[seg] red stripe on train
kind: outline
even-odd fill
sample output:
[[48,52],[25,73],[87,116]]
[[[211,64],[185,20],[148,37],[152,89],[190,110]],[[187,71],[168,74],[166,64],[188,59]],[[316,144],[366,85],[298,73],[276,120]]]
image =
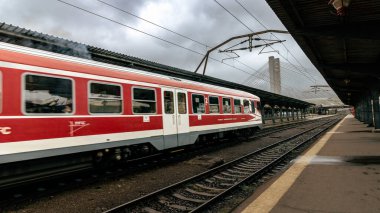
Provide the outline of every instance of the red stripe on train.
[[163,128],[162,123],[162,116],[150,116],[150,122],[143,122],[143,117],[131,117],[127,118],[123,117],[109,117],[101,118],[103,117],[69,118],[53,118],[45,117],[47,118],[9,119],[1,119],[1,125],[4,126],[9,127],[10,134],[1,134],[0,143],[21,141],[30,140],[35,140],[55,138],[96,135],[103,134],[118,133],[149,130],[158,130]]

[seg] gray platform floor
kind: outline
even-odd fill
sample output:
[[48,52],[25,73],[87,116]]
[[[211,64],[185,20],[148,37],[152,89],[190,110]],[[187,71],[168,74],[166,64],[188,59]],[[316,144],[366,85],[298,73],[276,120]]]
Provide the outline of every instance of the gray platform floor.
[[260,187],[252,196],[252,197],[242,204],[235,212],[271,212],[277,213],[300,212],[338,212],[358,213],[367,212],[380,212],[380,133],[375,133],[367,126],[349,115],[321,138],[307,151],[301,157],[294,161],[293,165],[289,168],[276,179]]

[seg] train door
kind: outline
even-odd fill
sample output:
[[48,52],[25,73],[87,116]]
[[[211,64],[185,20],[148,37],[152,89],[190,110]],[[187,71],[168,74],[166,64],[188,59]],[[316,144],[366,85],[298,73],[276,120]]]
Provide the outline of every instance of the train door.
[[180,146],[183,145],[187,145],[189,142],[189,116],[187,100],[187,92],[183,90],[176,90],[176,96],[177,108],[178,112],[177,117],[178,138],[178,143]]
[[187,134],[189,131],[189,121],[187,101],[187,93],[182,90],[170,89],[162,88],[163,110],[163,127],[164,135],[165,149],[175,147],[181,145],[187,144],[188,139]]

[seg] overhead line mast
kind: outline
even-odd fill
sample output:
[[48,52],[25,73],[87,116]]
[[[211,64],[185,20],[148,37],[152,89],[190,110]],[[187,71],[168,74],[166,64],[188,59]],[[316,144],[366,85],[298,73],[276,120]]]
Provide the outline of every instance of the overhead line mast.
[[[205,60],[205,63],[203,71],[203,75],[205,75],[209,54],[218,48],[233,40],[239,39],[242,38],[248,38],[248,39],[250,42],[250,44],[248,48],[244,48],[246,49],[250,49],[250,51],[254,48],[265,46],[269,46],[275,43],[280,43],[286,40],[283,40],[277,41],[273,43],[264,43],[266,44],[252,46],[252,44],[253,36],[254,36],[267,33],[282,33],[286,34],[290,33],[288,31],[278,30],[264,30],[266,31],[262,31],[248,34],[232,37],[214,47],[207,51],[206,55],[203,58],[198,66],[194,72],[197,73],[199,69]],[[258,38],[258,39],[263,40],[263,39]],[[221,51],[224,52],[228,52],[226,51]]]

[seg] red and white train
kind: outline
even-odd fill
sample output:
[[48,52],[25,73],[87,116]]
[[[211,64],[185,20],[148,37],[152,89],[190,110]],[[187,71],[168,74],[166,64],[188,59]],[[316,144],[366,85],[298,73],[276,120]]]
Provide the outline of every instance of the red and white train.
[[260,99],[256,96],[246,92],[146,72],[142,71],[49,52],[4,43],[0,43],[0,165],[16,162],[70,155],[78,153],[82,156],[95,156],[100,159],[106,155],[118,160],[132,156],[144,151],[154,150],[158,151],[176,148],[215,138],[222,138],[228,133],[247,133],[262,126],[261,115],[258,109]]

